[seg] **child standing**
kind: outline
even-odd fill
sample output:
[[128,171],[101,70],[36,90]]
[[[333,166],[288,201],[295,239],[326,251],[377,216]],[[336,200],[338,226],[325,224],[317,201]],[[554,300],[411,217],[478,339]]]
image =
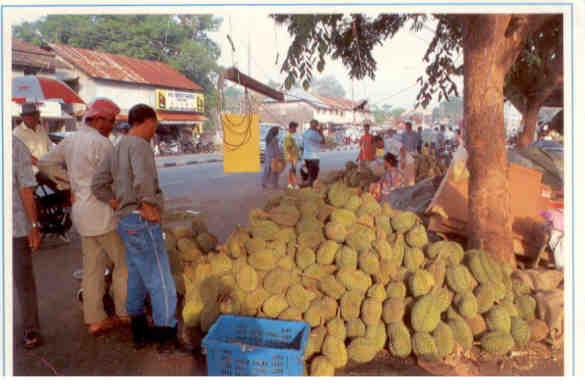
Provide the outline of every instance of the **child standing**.
[[288,188],[293,189],[298,189],[297,178],[296,166],[299,159],[299,148],[297,143],[296,134],[298,126],[298,123],[292,121],[289,125],[288,133],[284,141],[284,146],[285,158],[290,166],[288,176]]

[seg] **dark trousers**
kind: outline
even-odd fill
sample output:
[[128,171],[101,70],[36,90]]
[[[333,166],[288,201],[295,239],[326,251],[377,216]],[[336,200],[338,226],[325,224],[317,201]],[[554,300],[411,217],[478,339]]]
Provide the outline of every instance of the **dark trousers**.
[[305,162],[308,172],[308,183],[311,187],[312,186],[314,182],[318,177],[320,168],[320,160],[318,159],[306,159]]
[[33,271],[32,256],[27,237],[13,238],[13,302],[14,307],[18,306],[22,315],[24,330],[34,330],[38,331],[40,327],[39,320],[37,299],[36,284]]

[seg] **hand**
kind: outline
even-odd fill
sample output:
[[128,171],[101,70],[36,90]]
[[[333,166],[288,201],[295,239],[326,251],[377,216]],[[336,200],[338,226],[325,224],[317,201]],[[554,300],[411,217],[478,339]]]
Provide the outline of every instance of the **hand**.
[[36,157],[32,156],[31,155],[32,164],[35,166],[37,166],[38,160]]
[[118,201],[115,199],[113,199],[109,201],[109,204],[113,210],[117,210],[117,209],[119,205]]
[[148,221],[157,223],[161,221],[161,218],[159,210],[156,207],[146,203],[142,203],[142,204],[139,210],[140,213],[143,218]]
[[40,230],[37,226],[36,228],[31,228],[28,235],[29,246],[31,247],[32,251],[35,251],[39,249],[41,241],[41,237]]

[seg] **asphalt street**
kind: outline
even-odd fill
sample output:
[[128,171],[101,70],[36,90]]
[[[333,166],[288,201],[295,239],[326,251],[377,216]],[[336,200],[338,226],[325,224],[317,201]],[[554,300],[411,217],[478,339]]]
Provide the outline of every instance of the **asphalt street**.
[[[231,174],[223,172],[223,163],[209,163],[187,166],[159,168],[159,175],[161,186],[165,195],[167,208],[183,210],[187,209],[200,212],[207,221],[209,229],[222,241],[226,239],[229,234],[237,224],[243,225],[247,223],[247,216],[250,209],[263,206],[265,202],[278,192],[273,190],[263,190],[261,186],[261,173],[243,173]],[[342,168],[347,160],[355,160],[357,151],[339,151],[323,152],[321,160],[321,174],[333,170]],[[286,187],[287,176],[284,172],[280,177],[279,184],[281,188]]]

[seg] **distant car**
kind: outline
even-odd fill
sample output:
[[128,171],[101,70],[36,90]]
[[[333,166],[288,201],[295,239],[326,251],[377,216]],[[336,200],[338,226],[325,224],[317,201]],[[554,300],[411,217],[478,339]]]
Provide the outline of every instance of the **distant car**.
[[284,139],[286,135],[286,132],[282,126],[278,124],[272,123],[260,123],[260,161],[264,163],[264,156],[266,144],[265,139],[270,129],[275,126],[279,128],[279,133],[278,137],[280,146],[282,147],[284,143]]

